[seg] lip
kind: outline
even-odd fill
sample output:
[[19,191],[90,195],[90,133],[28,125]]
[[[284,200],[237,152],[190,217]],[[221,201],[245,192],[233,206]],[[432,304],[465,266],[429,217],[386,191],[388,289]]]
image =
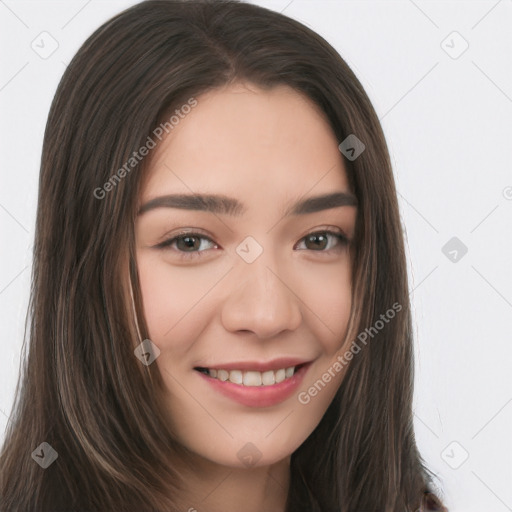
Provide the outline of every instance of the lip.
[[267,362],[255,361],[216,363],[205,365],[196,365],[196,368],[199,367],[214,369],[234,370],[249,371],[251,370],[263,372],[273,370],[273,371],[294,366],[304,365],[311,362],[310,360],[299,359],[297,358],[284,357],[282,358],[278,358]]
[[[292,395],[300,385],[311,365],[311,361],[306,363],[298,363],[303,365],[295,372],[293,376],[278,384],[266,386],[245,386],[232,383],[228,381],[221,381],[200,372],[195,373],[201,378],[217,392],[245,406],[256,408],[270,407],[278,404],[284,401]],[[273,368],[267,365],[264,369],[258,371],[265,371],[271,369],[276,369],[293,366],[299,366],[294,364]],[[256,370],[257,365],[253,365],[248,368],[243,368],[233,365],[233,369],[252,369]],[[217,368],[228,369],[228,366],[220,366]],[[283,359],[278,362],[288,361]]]

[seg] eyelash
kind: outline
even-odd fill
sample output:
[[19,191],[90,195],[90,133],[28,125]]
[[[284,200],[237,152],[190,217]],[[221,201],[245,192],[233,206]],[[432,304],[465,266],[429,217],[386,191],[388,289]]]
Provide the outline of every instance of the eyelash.
[[[177,235],[156,245],[155,248],[162,250],[167,250],[176,242],[181,239],[188,237],[197,238],[203,240],[207,240],[217,247],[218,245],[211,238],[201,233],[193,231],[183,231]],[[316,235],[326,235],[331,236],[337,239],[338,244],[341,248],[347,246],[349,243],[349,239],[341,232],[326,229],[324,230],[314,231],[304,236],[299,242],[305,241],[309,237]],[[176,249],[174,250],[180,254],[180,258],[187,259],[202,257],[201,253],[205,252],[205,250],[199,251],[183,251]],[[337,249],[332,247],[329,249],[316,251],[311,249],[311,252],[328,253]],[[300,249],[304,251],[309,249]]]

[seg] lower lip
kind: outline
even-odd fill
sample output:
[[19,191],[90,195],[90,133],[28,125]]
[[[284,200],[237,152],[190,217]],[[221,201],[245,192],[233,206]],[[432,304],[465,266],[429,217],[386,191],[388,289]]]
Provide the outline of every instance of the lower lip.
[[297,389],[300,385],[311,364],[312,363],[306,363],[297,370],[292,377],[286,379],[280,383],[267,386],[245,386],[232,383],[228,381],[223,381],[210,377],[205,374],[200,372],[196,372],[201,377],[215,390],[227,397],[243,405],[250,407],[269,407],[281,403],[291,396]]

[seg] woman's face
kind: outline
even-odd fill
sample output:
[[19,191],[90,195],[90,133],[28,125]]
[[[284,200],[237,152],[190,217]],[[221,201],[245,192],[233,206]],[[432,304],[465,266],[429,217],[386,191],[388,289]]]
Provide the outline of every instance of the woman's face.
[[[218,464],[241,467],[272,464],[290,455],[312,432],[324,414],[342,380],[344,371],[331,371],[345,338],[351,305],[351,265],[349,244],[354,235],[356,212],[337,141],[326,119],[310,101],[289,87],[279,86],[267,92],[250,85],[237,84],[199,96],[195,107],[186,115],[182,115],[168,136],[153,150],[151,165],[142,192],[136,228],[137,258],[145,315],[151,341],[161,350],[156,362],[165,382],[172,423],[183,445],[196,454]],[[306,404],[298,399],[316,383],[317,390]],[[330,368],[332,379],[318,383]],[[312,200],[318,196],[341,194],[330,199]],[[209,196],[203,200],[191,199],[193,195]]]

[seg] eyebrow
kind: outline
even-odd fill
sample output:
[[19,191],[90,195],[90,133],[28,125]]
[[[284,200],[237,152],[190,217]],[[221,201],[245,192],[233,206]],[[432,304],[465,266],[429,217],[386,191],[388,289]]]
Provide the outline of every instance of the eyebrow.
[[[138,216],[158,208],[175,208],[209,212],[217,214],[225,214],[233,216],[241,216],[246,210],[243,204],[236,199],[222,195],[206,194],[175,194],[171,195],[160,196],[150,200],[141,206],[138,212]],[[283,216],[309,214],[333,208],[345,206],[357,206],[357,199],[353,194],[341,191],[307,198],[299,200],[286,210]]]

